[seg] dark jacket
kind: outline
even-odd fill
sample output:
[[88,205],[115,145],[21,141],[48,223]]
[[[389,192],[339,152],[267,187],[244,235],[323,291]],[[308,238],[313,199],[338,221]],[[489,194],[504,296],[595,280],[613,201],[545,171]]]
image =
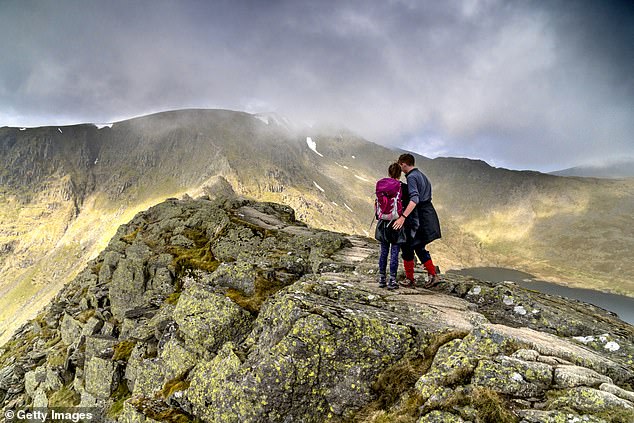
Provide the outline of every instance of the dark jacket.
[[[406,174],[409,198],[417,202],[417,206],[406,219],[404,225],[407,238],[407,244],[412,247],[428,244],[437,239],[441,239],[441,232],[439,220],[437,214],[431,201],[431,184],[425,175],[416,168]],[[409,202],[403,204],[405,208]]]
[[397,230],[392,229],[393,221],[382,220],[378,220],[377,225],[375,231],[375,239],[381,243],[396,244],[396,245],[405,244],[407,240],[406,234],[404,228]]

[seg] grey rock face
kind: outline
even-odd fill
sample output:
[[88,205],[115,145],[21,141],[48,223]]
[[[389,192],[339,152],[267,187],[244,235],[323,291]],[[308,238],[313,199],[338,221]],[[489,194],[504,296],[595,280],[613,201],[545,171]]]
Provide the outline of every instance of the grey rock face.
[[250,317],[247,312],[224,295],[212,293],[194,285],[187,287],[181,296],[173,316],[190,349],[204,354],[204,349],[214,352],[224,343],[230,341],[241,342],[250,329]]
[[98,398],[105,399],[109,398],[119,381],[118,369],[116,363],[109,359],[104,359],[97,357],[93,357],[86,362],[85,373],[85,385],[86,391]]
[[[114,422],[188,421],[233,422],[413,421],[422,422],[555,422],[573,420],[600,422],[608,412],[624,421],[633,416],[633,329],[604,314],[594,328],[595,314],[557,299],[526,291],[516,286],[494,286],[449,274],[438,291],[411,289],[388,292],[377,287],[375,275],[378,247],[372,240],[312,229],[296,221],[292,210],[280,205],[256,203],[231,196],[214,203],[206,200],[169,200],[137,215],[128,225],[123,225],[105,250],[31,324],[24,327],[0,354],[0,403],[4,409],[64,399],[97,409]],[[575,324],[564,328],[563,316],[573,316]],[[527,314],[513,311],[521,304]]]

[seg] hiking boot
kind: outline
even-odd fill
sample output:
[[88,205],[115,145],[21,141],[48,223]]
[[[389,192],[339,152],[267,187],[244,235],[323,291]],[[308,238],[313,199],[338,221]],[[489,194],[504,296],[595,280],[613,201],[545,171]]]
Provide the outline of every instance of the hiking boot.
[[398,284],[395,277],[390,277],[389,284],[388,282],[387,289],[390,290],[398,289],[399,285]]
[[416,287],[416,283],[415,281],[411,279],[405,278],[404,280],[400,282],[400,286],[410,288],[414,288]]
[[440,275],[436,274],[434,275],[430,275],[428,281],[424,284],[423,288],[430,289],[439,285],[442,281]]
[[386,281],[386,275],[380,275],[379,284],[379,288],[385,288],[387,286]]

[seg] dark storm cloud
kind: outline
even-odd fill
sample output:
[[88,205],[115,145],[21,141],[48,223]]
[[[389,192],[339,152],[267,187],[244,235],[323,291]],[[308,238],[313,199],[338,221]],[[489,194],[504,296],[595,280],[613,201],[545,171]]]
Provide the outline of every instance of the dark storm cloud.
[[458,155],[482,158],[504,166],[552,169],[595,159],[634,154],[634,92],[632,47],[634,14],[631,2],[590,1],[510,2],[493,0],[435,1],[271,1],[103,2],[89,1],[7,1],[0,3],[0,125],[31,125],[86,121],[105,122],[161,110],[189,107],[217,107],[251,111],[276,111],[298,120],[341,123],[374,141],[409,148],[427,155]]

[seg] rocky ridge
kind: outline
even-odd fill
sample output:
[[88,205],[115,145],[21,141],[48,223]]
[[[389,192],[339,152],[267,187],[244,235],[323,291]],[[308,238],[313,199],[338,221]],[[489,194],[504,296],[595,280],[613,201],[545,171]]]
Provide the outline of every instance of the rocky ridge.
[[272,203],[260,203],[229,196],[223,199],[170,199],[139,214],[119,230],[106,249],[33,320],[23,326],[0,350],[0,405],[5,410],[23,407],[89,407],[99,410],[101,421],[136,422],[293,422],[349,421],[386,422],[626,422],[634,420],[634,329],[610,313],[590,305],[529,291],[513,284],[493,284],[448,274],[440,290],[404,289],[391,293],[378,288],[375,279],[378,246],[371,239],[314,229],[296,220],[292,208]]

